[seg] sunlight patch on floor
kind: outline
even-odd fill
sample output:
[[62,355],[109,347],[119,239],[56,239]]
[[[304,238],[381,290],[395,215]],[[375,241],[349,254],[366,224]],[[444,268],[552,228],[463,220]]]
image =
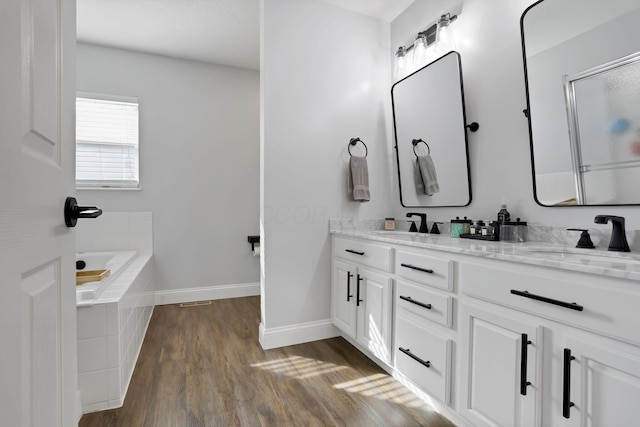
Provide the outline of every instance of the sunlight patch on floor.
[[350,369],[348,367],[299,356],[290,356],[290,357],[249,365],[252,367],[270,371],[274,373],[287,375],[297,379],[304,379],[326,374],[346,369]]
[[399,404],[412,408],[428,407],[427,403],[418,397],[389,375],[381,373],[334,385],[333,388],[344,390],[350,393],[358,393],[364,396],[390,401]]

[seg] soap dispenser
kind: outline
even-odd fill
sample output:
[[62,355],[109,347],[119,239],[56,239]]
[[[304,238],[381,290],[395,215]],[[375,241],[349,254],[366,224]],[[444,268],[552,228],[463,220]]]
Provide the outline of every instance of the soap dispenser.
[[510,220],[510,214],[507,209],[506,199],[504,196],[502,199],[501,208],[497,215],[497,222],[500,223],[509,222]]

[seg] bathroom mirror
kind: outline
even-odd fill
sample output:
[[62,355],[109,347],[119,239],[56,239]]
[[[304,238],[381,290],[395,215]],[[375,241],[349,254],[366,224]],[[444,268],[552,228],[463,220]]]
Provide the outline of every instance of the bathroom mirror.
[[392,95],[396,151],[400,191],[400,200],[403,207],[442,207],[465,206],[471,202],[471,194],[465,112],[460,55],[456,52],[451,52],[394,84],[391,91]]
[[613,1],[591,0],[542,0],[529,7],[522,15],[521,24],[523,55],[527,93],[527,107],[530,135],[535,202],[545,206],[612,205],[640,205],[640,195],[636,184],[640,179],[640,27],[640,0],[619,0]]

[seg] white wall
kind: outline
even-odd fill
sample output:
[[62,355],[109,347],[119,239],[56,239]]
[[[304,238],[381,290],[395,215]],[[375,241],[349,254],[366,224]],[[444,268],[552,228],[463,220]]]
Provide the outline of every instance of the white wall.
[[[494,0],[490,2],[479,0],[417,0],[391,24],[391,42],[392,50],[409,41],[416,33],[435,21],[440,14],[451,11],[460,15],[450,28],[461,54],[468,122],[476,121],[481,125],[478,132],[469,134],[470,158],[473,199],[471,205],[465,208],[431,208],[426,211],[430,219],[447,221],[456,216],[468,216],[474,218],[494,218],[500,207],[501,197],[506,195],[512,218],[521,217],[531,223],[563,227],[577,227],[607,229],[611,226],[593,224],[594,215],[603,213],[626,216],[628,228],[640,228],[640,207],[608,207],[546,208],[535,204],[533,193],[527,121],[522,112],[526,105],[520,32],[520,16],[534,0]],[[407,211],[399,206],[398,189],[394,187],[393,201],[397,218],[403,216]]]
[[152,211],[154,220],[154,274],[157,290],[167,290],[211,286],[253,283],[259,280],[259,262],[251,253],[246,236],[259,233],[259,73],[254,71],[83,44],[79,44],[77,56],[77,90],[139,97],[140,106],[140,157],[141,191],[78,191],[77,198],[81,204],[96,204],[106,212]]
[[[270,0],[262,2],[261,55],[262,128],[261,149],[263,153],[261,217],[264,232],[263,328],[268,329],[330,319],[330,237],[328,233],[328,219],[339,217],[383,218],[392,212],[392,174],[389,112],[390,104],[389,39],[388,24],[312,0]],[[359,137],[367,144],[371,199],[367,204],[349,201],[346,194],[347,147],[350,137]]]

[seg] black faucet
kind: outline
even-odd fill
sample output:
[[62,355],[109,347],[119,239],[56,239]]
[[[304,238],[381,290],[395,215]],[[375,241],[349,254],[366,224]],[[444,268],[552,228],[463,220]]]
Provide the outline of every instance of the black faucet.
[[427,218],[427,214],[425,213],[407,213],[406,216],[408,218],[414,216],[418,216],[421,218],[420,223],[419,229],[419,233],[428,233]]
[[611,215],[598,215],[594,218],[594,222],[598,224],[607,224],[610,220],[613,226],[610,243],[608,250],[612,251],[631,252],[626,238],[625,223],[625,218]]

